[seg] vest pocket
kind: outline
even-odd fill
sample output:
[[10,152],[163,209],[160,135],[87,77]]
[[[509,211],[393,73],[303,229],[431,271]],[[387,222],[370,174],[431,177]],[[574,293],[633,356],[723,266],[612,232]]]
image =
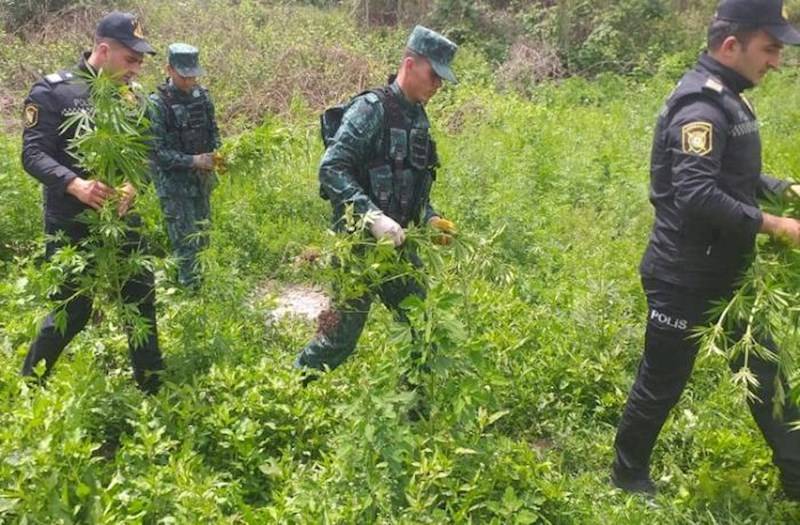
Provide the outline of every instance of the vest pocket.
[[427,129],[423,128],[413,128],[410,132],[409,143],[410,141],[410,151],[409,162],[414,168],[422,170],[428,167],[429,155],[429,134]]
[[408,155],[407,133],[405,129],[391,128],[390,131],[389,157],[395,161],[402,161],[406,159]]
[[173,114],[175,117],[175,123],[176,127],[181,129],[187,127],[189,120],[189,116],[185,106],[181,105],[172,105],[171,107]]
[[398,179],[400,188],[397,188],[397,193],[399,208],[404,220],[410,219],[411,209],[414,202],[415,178],[415,173],[410,169],[405,169],[400,172]]
[[368,176],[369,174],[370,190],[371,196],[376,205],[384,211],[388,211],[391,201],[393,190],[393,174],[391,168],[387,165],[380,165],[373,168],[369,169]]

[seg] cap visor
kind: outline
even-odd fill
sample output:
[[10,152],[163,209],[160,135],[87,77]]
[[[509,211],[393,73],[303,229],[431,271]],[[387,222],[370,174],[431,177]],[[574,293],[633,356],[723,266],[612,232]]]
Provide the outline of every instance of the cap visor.
[[444,65],[432,60],[430,60],[431,65],[438,76],[447,81],[453,83],[458,83],[457,79],[449,66]]
[[155,55],[156,51],[144,40],[140,39],[129,40],[121,41],[125,46],[137,52],[145,54]]
[[800,45],[800,32],[787,22],[787,23],[764,26],[764,29],[772,36],[783,43],[789,45]]
[[202,76],[206,73],[203,68],[198,66],[194,68],[184,68],[176,67],[174,68],[177,73],[183,77],[197,77]]

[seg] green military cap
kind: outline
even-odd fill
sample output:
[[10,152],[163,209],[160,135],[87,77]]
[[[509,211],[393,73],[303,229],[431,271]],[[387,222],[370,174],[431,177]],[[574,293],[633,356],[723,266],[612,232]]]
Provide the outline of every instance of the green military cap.
[[406,47],[412,51],[427,58],[430,62],[437,75],[443,79],[455,83],[457,82],[456,78],[450,67],[450,65],[457,49],[457,45],[442,35],[418,24],[413,30],[408,40]]
[[168,46],[168,62],[182,77],[195,77],[203,75],[204,72],[199,63],[199,52],[196,47],[182,43],[174,43]]

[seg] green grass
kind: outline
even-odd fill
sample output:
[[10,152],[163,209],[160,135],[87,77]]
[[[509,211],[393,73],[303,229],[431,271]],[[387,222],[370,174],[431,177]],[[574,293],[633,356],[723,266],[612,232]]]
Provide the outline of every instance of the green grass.
[[[466,49],[460,60],[464,82],[434,98],[430,112],[443,163],[432,195],[436,206],[464,232],[464,243],[453,250],[425,249],[431,271],[430,322],[442,355],[428,386],[434,402],[432,420],[412,426],[401,417],[407,400],[395,391],[398,363],[411,347],[407,334],[382,307],[375,306],[357,352],[344,366],[304,390],[290,364],[315,327],[294,319],[266,325],[269,298],[260,301],[253,292],[264,279],[325,284],[321,267],[292,263],[309,245],[330,249],[329,205],[317,197],[316,168],[322,150],[317,136],[314,101],[301,95],[278,116],[246,122],[230,117],[225,147],[232,166],[213,196],[212,246],[205,256],[207,283],[199,296],[188,298],[173,288],[159,268],[159,336],[167,361],[167,385],[155,398],[143,398],[129,376],[125,340],[111,318],[94,322],[64,353],[47,388],[28,388],[16,374],[46,307],[37,258],[41,251],[39,188],[19,165],[19,135],[11,131],[0,138],[0,519],[10,523],[688,523],[792,523],[800,520],[800,507],[783,500],[768,450],[720,359],[701,358],[684,396],[663,431],[654,455],[653,473],[662,491],[653,502],[613,490],[608,481],[614,431],[641,352],[645,306],[636,268],[647,239],[652,213],[647,197],[649,147],[655,115],[675,80],[666,76],[638,82],[611,77],[541,86],[530,101],[494,91],[489,68],[479,54]],[[400,33],[359,35],[341,14],[302,8],[262,20],[268,30],[240,26],[259,35],[265,50],[279,51],[281,36],[295,35],[292,46],[311,50],[321,34],[329,34],[376,65],[389,66]],[[766,169],[777,176],[797,176],[796,73],[776,74],[752,96],[762,119]],[[214,75],[224,57],[208,65],[210,85],[225,111],[247,101],[244,79]],[[178,20],[173,7],[145,3],[149,26],[161,45],[171,39],[167,22]],[[158,209],[151,193],[139,201],[157,249],[166,249]],[[219,27],[241,20],[259,4],[243,2]],[[247,55],[233,50],[226,71],[244,70]],[[253,75],[270,81],[271,57]],[[144,82],[156,81],[152,68]]]

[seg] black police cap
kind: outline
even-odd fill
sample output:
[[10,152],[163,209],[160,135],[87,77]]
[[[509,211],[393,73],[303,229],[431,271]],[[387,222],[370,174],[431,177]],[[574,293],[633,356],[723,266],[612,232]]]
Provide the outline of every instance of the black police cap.
[[720,20],[738,23],[763,29],[775,38],[785,44],[794,45],[800,44],[800,33],[788,22],[783,0],[723,0],[719,3],[715,17]]
[[142,27],[136,16],[130,13],[115,11],[103,17],[98,24],[95,33],[96,37],[113,39],[121,43],[132,50],[140,53],[155,54],[155,51],[144,38]]

